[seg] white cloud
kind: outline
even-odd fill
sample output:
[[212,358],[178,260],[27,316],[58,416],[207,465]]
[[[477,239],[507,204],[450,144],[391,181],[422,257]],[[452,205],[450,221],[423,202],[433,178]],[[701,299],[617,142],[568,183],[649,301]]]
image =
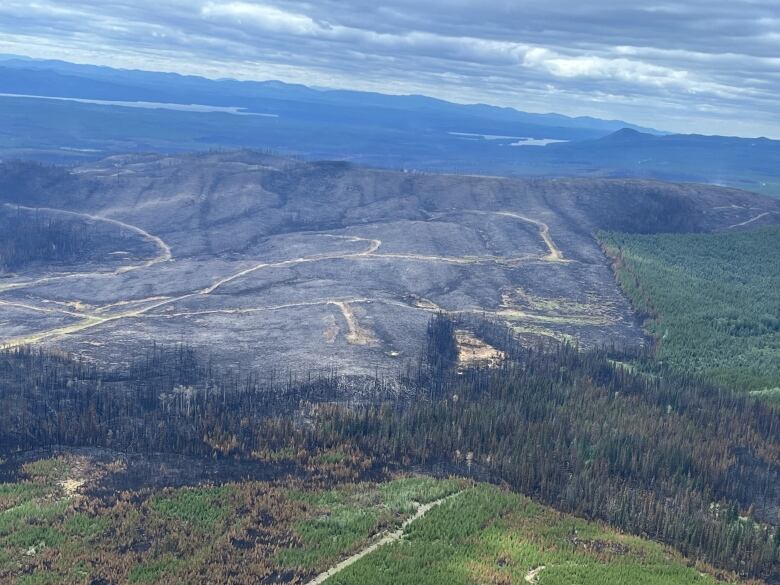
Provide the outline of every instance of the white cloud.
[[0,5],[0,50],[43,57],[207,75],[213,77],[278,78],[286,81],[384,91],[425,93],[462,102],[477,101],[508,105],[528,110],[622,118],[642,124],[679,130],[743,132],[749,127],[780,135],[780,112],[775,101],[780,89],[780,9],[775,0],[654,0],[633,4],[615,0],[480,3],[468,0],[396,0],[377,5],[351,0],[34,0],[4,0]]
[[286,11],[270,6],[245,2],[209,2],[200,9],[201,15],[207,19],[229,19],[239,26],[250,24],[267,31],[279,34],[306,35],[322,33],[325,29],[308,16]]
[[[702,79],[686,70],[655,65],[641,61],[628,59],[623,57],[607,58],[592,55],[564,56],[544,48],[534,48],[527,51],[523,60],[525,66],[544,71],[556,77],[569,79],[578,78],[586,78],[600,80],[616,80],[624,83],[678,90],[693,94],[699,93],[716,95],[722,97],[735,97],[744,93],[744,89]],[[616,51],[623,54],[627,51]]]

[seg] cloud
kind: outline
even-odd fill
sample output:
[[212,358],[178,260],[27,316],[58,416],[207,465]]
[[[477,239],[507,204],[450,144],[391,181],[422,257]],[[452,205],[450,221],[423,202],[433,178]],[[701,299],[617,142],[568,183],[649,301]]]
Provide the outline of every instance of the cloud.
[[469,0],[397,0],[376,5],[355,0],[155,0],[26,0],[4,0],[0,7],[0,51],[110,65],[176,71],[217,77],[272,78],[309,84],[401,93],[423,93],[462,102],[487,102],[530,110],[626,119],[633,122],[681,131],[780,135],[780,112],[775,97],[780,91],[780,12],[775,0],[648,0],[642,3],[627,3],[622,0],[593,0],[587,3],[568,0],[478,2]]
[[209,2],[200,9],[201,15],[207,19],[226,19],[238,26],[250,24],[266,31],[278,34],[303,35],[318,35],[335,30],[331,27],[322,26],[306,15],[285,11],[273,6],[254,4],[246,2],[229,2],[223,3]]

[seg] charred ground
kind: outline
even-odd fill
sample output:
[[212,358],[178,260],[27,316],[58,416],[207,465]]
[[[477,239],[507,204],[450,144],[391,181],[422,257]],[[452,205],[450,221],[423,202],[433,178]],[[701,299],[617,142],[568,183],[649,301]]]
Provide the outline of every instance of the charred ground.
[[141,155],[111,157],[100,162],[68,169],[11,162],[0,167],[0,194],[6,214],[27,214],[51,223],[74,222],[105,232],[115,249],[84,255],[81,262],[37,265],[34,271],[6,273],[0,281],[0,337],[5,345],[36,343],[76,352],[105,363],[125,363],[152,341],[170,345],[184,340],[196,348],[207,348],[225,363],[309,372],[334,367],[349,375],[397,371],[418,357],[432,313],[485,314],[510,324],[516,333],[527,338],[575,340],[584,346],[642,344],[644,337],[593,235],[597,228],[632,232],[705,231],[778,222],[780,204],[750,193],[717,187],[624,180],[524,180],[474,176],[422,174],[366,169],[343,163],[309,163],[249,152],[173,156]]

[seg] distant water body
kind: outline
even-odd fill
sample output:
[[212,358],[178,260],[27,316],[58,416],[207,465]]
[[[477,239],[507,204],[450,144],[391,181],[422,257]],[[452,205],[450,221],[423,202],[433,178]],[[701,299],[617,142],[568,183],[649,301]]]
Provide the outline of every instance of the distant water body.
[[278,118],[278,114],[247,112],[246,108],[204,105],[200,104],[183,104],[159,102],[103,100],[67,97],[4,93],[0,93],[0,97],[66,101],[89,104],[149,109],[163,109],[190,112],[205,113],[222,113],[245,116],[256,116]]
[[529,137],[511,136],[501,135],[481,134],[462,132],[448,132],[448,134],[459,137],[470,139],[480,139],[490,141],[497,141],[514,140],[517,142],[511,142],[509,146],[544,146],[555,143],[569,142],[566,140],[543,138],[539,139]]

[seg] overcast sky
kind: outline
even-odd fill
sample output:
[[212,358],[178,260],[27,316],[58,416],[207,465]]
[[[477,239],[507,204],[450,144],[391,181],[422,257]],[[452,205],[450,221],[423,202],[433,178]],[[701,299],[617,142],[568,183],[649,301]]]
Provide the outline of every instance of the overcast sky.
[[780,137],[780,0],[687,0],[683,1],[579,0],[398,0],[380,3],[351,0],[286,1],[124,0],[1,0],[0,5],[0,52],[114,66],[256,80],[274,79],[320,86],[374,90],[389,93],[420,93],[460,102],[480,102],[512,106],[522,110],[615,118],[673,131]]

